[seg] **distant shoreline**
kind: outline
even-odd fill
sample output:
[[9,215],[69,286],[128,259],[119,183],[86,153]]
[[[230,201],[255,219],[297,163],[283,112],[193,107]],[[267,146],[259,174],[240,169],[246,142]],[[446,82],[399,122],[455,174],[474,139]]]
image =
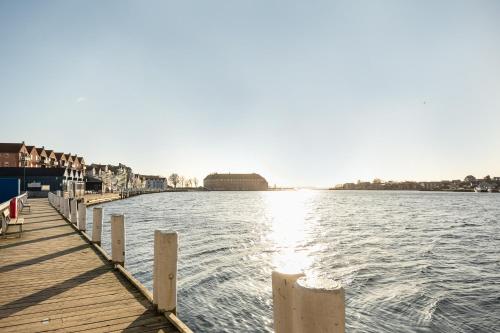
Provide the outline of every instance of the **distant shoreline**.
[[454,190],[450,189],[430,190],[422,189],[350,189],[334,188],[330,188],[327,190],[334,191],[378,191],[382,192],[395,191],[403,191],[424,192],[458,192],[462,193],[469,192],[467,193],[472,193],[475,191],[472,189],[458,189]]

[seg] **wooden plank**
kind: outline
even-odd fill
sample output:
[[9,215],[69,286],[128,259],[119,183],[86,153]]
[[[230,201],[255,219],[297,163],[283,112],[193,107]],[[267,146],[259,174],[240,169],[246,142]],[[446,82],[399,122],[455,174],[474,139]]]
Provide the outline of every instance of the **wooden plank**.
[[34,322],[40,322],[47,318],[50,318],[59,316],[70,317],[77,314],[99,313],[104,310],[118,309],[131,306],[141,307],[145,310],[154,308],[150,304],[143,302],[132,302],[128,299],[122,299],[124,300],[116,301],[100,302],[96,304],[90,304],[68,308],[62,308],[53,310],[8,317],[4,319],[0,320],[0,328],[29,323]]

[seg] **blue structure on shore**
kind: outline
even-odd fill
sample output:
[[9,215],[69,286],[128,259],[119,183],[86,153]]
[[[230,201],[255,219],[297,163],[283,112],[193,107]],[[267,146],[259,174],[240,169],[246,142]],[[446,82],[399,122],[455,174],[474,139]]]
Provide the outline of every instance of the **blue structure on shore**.
[[47,193],[50,191],[65,190],[65,185],[73,179],[66,176],[66,169],[62,168],[25,168],[21,167],[17,168],[13,167],[4,167],[0,169],[0,178],[7,178],[14,179],[19,182],[21,191],[37,192],[43,192]]
[[20,179],[14,178],[0,178],[0,203],[7,201],[14,197],[20,195]]

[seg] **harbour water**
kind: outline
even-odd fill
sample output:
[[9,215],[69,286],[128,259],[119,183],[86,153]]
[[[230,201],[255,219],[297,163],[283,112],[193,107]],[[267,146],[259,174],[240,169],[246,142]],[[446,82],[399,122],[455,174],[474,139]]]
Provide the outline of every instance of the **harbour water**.
[[[272,332],[271,273],[273,269],[306,271],[308,275],[331,278],[340,281],[346,289],[346,323],[348,332],[500,332],[500,194],[466,193],[347,191],[284,191],[280,192],[199,192],[150,194],[104,204],[103,247],[110,252],[109,218],[112,213],[125,213],[126,231],[126,268],[148,287],[152,289],[153,233],[156,228],[176,230],[180,239],[178,316],[196,332]],[[92,213],[90,207],[87,216],[90,231]]]

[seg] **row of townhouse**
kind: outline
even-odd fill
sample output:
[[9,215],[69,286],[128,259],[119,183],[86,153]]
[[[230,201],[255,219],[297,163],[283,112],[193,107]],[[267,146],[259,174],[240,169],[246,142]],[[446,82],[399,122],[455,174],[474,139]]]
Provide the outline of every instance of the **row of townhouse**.
[[28,146],[23,142],[21,143],[0,143],[0,167],[18,167],[41,168],[49,168],[58,167],[72,169],[78,171],[85,171],[85,162],[83,157],[47,149],[43,147]]
[[73,195],[81,194],[84,190],[84,178],[86,166],[84,158],[77,155],[59,152],[41,147],[32,146],[22,143],[0,143],[0,178],[17,178],[19,182],[20,191],[41,192],[56,191],[58,190],[65,191]]

